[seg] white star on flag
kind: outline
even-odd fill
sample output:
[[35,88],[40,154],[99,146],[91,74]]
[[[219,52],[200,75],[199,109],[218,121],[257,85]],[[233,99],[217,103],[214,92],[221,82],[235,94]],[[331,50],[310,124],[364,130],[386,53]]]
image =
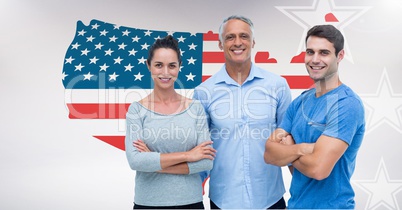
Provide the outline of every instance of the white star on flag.
[[90,64],[93,64],[91,63],[96,64],[96,63],[99,59],[95,57],[97,56],[94,56],[94,57],[90,59]]
[[131,55],[135,56],[138,51],[135,51],[134,48],[132,50],[128,51],[129,53],[129,57]]
[[116,81],[116,80],[119,75],[118,75],[114,72],[113,74],[109,75],[109,81],[113,80]]
[[142,45],[141,44],[142,50],[148,50],[148,47],[151,46],[146,43]]
[[185,38],[182,36],[178,38],[178,42],[183,42],[184,44]]
[[91,51],[89,50],[86,48],[86,49],[81,51],[82,54],[80,55],[89,55],[87,54]]
[[66,59],[65,64],[70,63],[71,64],[74,59],[75,61],[74,57],[73,59],[71,55],[70,57],[65,59],[65,61]]
[[95,39],[92,35],[89,37],[87,37],[87,42],[91,42]]
[[86,66],[84,66],[80,63],[79,65],[75,65],[75,71],[82,71],[83,66],[84,67]]
[[121,61],[124,60],[120,58],[120,56],[117,58],[113,60],[115,61],[114,64],[119,63],[117,64],[121,64]]
[[123,67],[125,67],[125,71],[131,71],[134,66],[130,65],[132,64],[130,63],[127,65]]
[[76,43],[74,44],[73,44],[71,49],[78,49],[79,46],[82,46],[80,44]]
[[110,55],[111,57],[111,55],[114,51],[109,48],[109,49],[105,51],[105,56],[108,55]]
[[366,118],[367,125],[366,130],[366,134],[373,130],[382,124],[385,123],[389,125],[402,134],[402,115],[401,117],[402,109],[402,94],[395,94],[388,76],[387,70],[384,67],[377,90],[375,94],[360,94],[361,97],[367,111],[366,112],[367,117]]
[[143,33],[145,33],[145,36],[149,36],[153,33],[149,30]]
[[100,71],[107,71],[107,68],[110,67],[105,64],[107,63],[105,63],[101,66],[100,67]]
[[190,59],[186,59],[188,60],[188,64],[195,64],[196,58],[195,60],[192,56]]
[[189,50],[196,50],[197,45],[194,45],[194,43],[190,44],[192,45],[187,45],[189,46]]
[[145,64],[146,60],[144,57],[140,57],[142,58],[138,59],[139,63],[137,64]]
[[101,50],[101,49],[104,45],[103,44],[99,42],[96,46],[95,44],[95,49],[97,49]]
[[132,42],[137,42],[141,39],[137,36],[136,36],[132,38]]
[[96,22],[93,26],[92,24],[92,29],[93,29],[97,30],[100,25],[99,26]]
[[128,33],[132,33],[126,29],[126,30],[122,32],[123,34],[123,36],[128,36],[130,34]]
[[117,49],[121,50],[120,49],[124,50],[127,45],[126,45],[123,43],[117,46],[120,47]]
[[105,35],[109,32],[105,30],[104,30],[100,32],[100,36],[107,36]]
[[197,75],[193,75],[190,71],[190,74],[186,75],[187,79],[187,81],[191,80],[194,81],[194,77]]
[[78,36],[85,36],[83,35],[87,32],[84,30],[80,30],[82,31],[78,31]]
[[365,209],[384,209],[384,207],[388,209],[399,209],[398,202],[396,196],[402,189],[402,180],[391,180],[389,176],[388,171],[385,165],[383,158],[382,157],[375,177],[373,180],[353,180],[352,182],[358,186],[367,193],[369,194],[369,196]]
[[137,75],[134,75],[135,79],[134,81],[139,80],[141,81],[143,76],[145,75],[141,75],[141,74],[139,71]]
[[109,37],[110,41],[108,42],[116,42],[117,39],[119,39],[115,36]]
[[64,73],[66,72],[62,72],[62,80],[64,80],[66,76],[67,76],[69,75]]
[[87,73],[89,74],[84,74],[84,79],[82,80],[90,80],[92,76],[95,76],[93,75],[89,72]]

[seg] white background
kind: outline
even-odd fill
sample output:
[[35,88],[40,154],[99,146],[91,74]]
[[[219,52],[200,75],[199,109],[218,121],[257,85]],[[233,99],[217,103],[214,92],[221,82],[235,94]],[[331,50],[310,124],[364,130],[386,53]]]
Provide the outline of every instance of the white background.
[[[124,26],[156,30],[200,32],[217,31],[222,20],[231,14],[242,14],[252,19],[255,25],[255,51],[269,51],[279,62],[266,69],[279,74],[306,74],[303,65],[289,64],[290,59],[300,52],[300,41],[305,35],[303,25],[310,24],[317,18],[317,24],[323,22],[318,15],[326,7],[314,0],[263,0],[247,1],[225,0],[216,1],[212,0],[195,1],[175,0],[164,1],[148,0],[79,1],[25,0],[0,0],[0,144],[0,209],[131,209],[134,195],[134,173],[128,166],[124,152],[92,137],[91,136],[121,129],[118,121],[80,120],[68,119],[68,111],[65,104],[65,93],[61,76],[66,50],[73,40],[76,30],[76,22],[80,20],[87,24],[93,19]],[[340,17],[344,14],[354,12],[354,16],[344,20],[339,26],[343,31],[348,44],[349,59],[342,61],[340,69],[341,80],[357,92],[366,104],[367,112],[367,132],[359,154],[355,173],[352,180],[356,193],[357,209],[398,209],[402,207],[402,171],[400,167],[402,144],[402,85],[401,81],[402,51],[402,1],[387,0],[383,1],[341,0],[328,2],[330,12]],[[295,19],[281,11],[276,7],[286,7],[301,17]],[[288,187],[291,177],[285,169],[284,178]]]

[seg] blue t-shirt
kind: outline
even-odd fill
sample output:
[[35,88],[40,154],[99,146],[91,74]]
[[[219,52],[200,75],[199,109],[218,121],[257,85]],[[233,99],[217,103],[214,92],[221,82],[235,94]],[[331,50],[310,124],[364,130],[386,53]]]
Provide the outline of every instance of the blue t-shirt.
[[326,179],[319,181],[306,176],[296,169],[294,170],[290,190],[291,197],[288,202],[288,208],[311,208],[352,209],[355,207],[354,196],[354,192],[350,183],[350,179],[355,169],[356,157],[359,148],[362,142],[365,129],[364,108],[360,99],[347,85],[342,85],[318,98],[317,97],[315,88],[304,92],[291,103],[281,124],[280,127],[292,134],[296,144],[303,143],[315,143],[320,136],[323,135],[339,139],[345,142],[349,145],[347,149],[335,165],[331,173]]

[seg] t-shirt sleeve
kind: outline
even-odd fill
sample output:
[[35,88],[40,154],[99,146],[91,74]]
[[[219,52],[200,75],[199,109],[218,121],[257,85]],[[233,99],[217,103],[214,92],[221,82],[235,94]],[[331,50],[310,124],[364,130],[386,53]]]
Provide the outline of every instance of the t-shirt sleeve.
[[285,113],[281,122],[278,127],[278,128],[282,128],[284,130],[289,133],[291,133],[292,126],[294,115],[295,117],[295,107],[298,100],[297,97],[288,107]]
[[[346,97],[339,100],[338,103],[334,103],[329,112],[327,121],[327,125],[322,135],[324,135],[336,138],[344,141],[350,145],[353,138],[360,126],[362,126],[364,119],[364,110],[360,100],[352,97]],[[334,98],[328,100],[338,100],[335,95]]]

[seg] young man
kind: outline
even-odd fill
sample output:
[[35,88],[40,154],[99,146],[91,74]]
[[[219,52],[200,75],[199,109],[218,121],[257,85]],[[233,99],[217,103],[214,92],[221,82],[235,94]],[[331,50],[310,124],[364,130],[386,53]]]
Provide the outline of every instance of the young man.
[[338,73],[339,64],[342,60],[345,53],[343,49],[344,39],[340,31],[331,25],[318,25],[309,30],[306,37],[306,48],[305,63],[307,71],[315,83],[315,88],[305,91],[291,103],[282,122],[279,127],[266,142],[266,149],[264,157],[266,163],[282,166],[290,164],[294,167],[290,191],[291,197],[288,202],[288,208],[307,209],[351,209],[355,208],[354,195],[350,180],[355,168],[357,153],[362,142],[365,129],[364,108],[360,98],[347,86],[340,81]]
[[253,25],[249,19],[242,16],[231,16],[224,20],[219,29],[219,47],[224,51],[225,63],[218,72],[195,89],[194,98],[200,100],[204,107],[209,118],[209,127],[214,147],[217,151],[213,168],[210,173],[209,192],[211,203],[211,209],[222,208],[246,209],[251,208],[256,209],[273,208],[278,209],[287,207],[283,198],[285,190],[280,167],[266,164],[263,159],[266,140],[280,122],[291,100],[290,90],[284,78],[257,67],[251,61],[251,51],[254,46]]

